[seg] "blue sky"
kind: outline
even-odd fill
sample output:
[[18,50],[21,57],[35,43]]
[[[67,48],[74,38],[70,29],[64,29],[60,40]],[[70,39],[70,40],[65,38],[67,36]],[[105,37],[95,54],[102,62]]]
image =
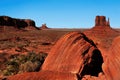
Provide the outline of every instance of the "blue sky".
[[16,18],[31,19],[35,21],[37,26],[39,27],[40,26],[44,23],[46,23],[48,27],[53,28],[90,28],[94,26],[94,22],[95,16],[99,15],[103,15],[110,18],[110,22],[112,27],[115,27],[120,28],[120,0],[0,0],[0,15],[4,15],[9,16]]

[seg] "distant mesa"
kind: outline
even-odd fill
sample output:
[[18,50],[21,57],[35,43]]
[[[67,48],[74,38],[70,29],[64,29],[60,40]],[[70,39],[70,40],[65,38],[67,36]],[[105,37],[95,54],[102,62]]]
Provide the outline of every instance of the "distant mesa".
[[[107,21],[105,16],[96,16],[95,21],[95,26],[92,28],[84,32],[84,34],[90,38],[90,39],[94,40],[94,42],[98,44],[102,42],[105,47],[106,45],[106,48],[108,48],[110,44],[110,42],[113,40],[108,38],[111,38],[112,37],[113,38],[119,35],[120,33],[114,29],[112,27],[111,29],[109,17]],[[106,41],[108,39],[110,40],[108,41]]]
[[[95,21],[95,26],[91,29],[84,33],[88,34],[87,33],[87,32],[91,34],[92,34],[96,35],[94,34],[98,35],[97,34],[102,35],[103,33],[116,32],[115,30],[111,28],[109,19],[109,17],[107,21],[105,16],[96,16]],[[102,34],[100,34],[100,33],[101,33]],[[105,33],[105,35],[106,35],[106,34]]]
[[107,21],[105,16],[96,16],[95,22],[95,26],[110,26],[109,18],[108,17],[108,21]]
[[39,28],[42,29],[49,29],[46,24],[41,24],[43,25]]
[[9,30],[7,31],[14,30],[20,30],[18,29],[30,30],[33,29],[31,30],[35,29],[34,30],[38,28],[35,26],[35,22],[33,20],[27,19],[22,19],[12,18],[8,16],[0,16],[0,30],[5,31]]

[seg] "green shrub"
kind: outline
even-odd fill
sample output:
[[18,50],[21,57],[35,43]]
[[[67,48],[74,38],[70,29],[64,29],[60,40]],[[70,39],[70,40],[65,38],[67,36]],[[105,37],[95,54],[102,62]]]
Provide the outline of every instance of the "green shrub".
[[34,63],[30,61],[28,61],[25,63],[20,65],[19,70],[20,68],[20,72],[34,72],[38,70],[39,67],[40,69],[40,67],[39,63],[35,62]]
[[6,62],[6,69],[3,70],[3,75],[7,76],[16,74],[26,72],[32,72],[39,71],[41,66],[43,63],[47,55],[48,54],[42,53],[37,54],[34,52],[28,52],[28,54],[26,55],[11,55],[10,58],[11,59]]

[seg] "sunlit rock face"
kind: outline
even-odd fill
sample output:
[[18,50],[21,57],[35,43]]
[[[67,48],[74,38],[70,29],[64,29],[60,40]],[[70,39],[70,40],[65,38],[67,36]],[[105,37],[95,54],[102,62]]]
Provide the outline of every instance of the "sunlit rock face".
[[97,43],[97,47],[100,46],[101,46],[108,49],[109,48],[111,44],[113,39],[119,35],[120,35],[120,32],[116,31],[115,29],[111,28],[110,23],[109,17],[107,21],[105,16],[96,16],[95,21],[95,26],[92,28],[86,31],[84,31],[84,34],[88,37],[93,40],[96,45]]
[[101,37],[105,38],[103,37],[109,37],[117,33],[117,31],[111,28],[109,19],[109,17],[107,21],[105,16],[96,16],[95,21],[95,26],[89,30],[84,32],[86,35],[86,36],[90,36],[90,35],[98,38]]
[[120,80],[120,36],[118,37],[117,37],[113,40],[112,45],[108,51],[108,55],[105,60],[103,66],[103,70],[107,78],[107,80]]
[[[46,80],[76,80],[80,80],[85,76],[87,75],[94,76],[94,78],[98,77],[99,73],[102,73],[102,67],[103,59],[101,55],[101,53],[97,48],[93,41],[87,38],[83,33],[77,32],[72,32],[65,35],[60,39],[58,41],[54,47],[52,48],[45,61],[40,72],[36,73],[25,73],[20,75],[16,75],[8,78],[11,80],[15,78],[17,79],[17,78],[25,80],[30,79],[30,80],[34,78],[34,79],[39,78],[41,80],[41,79]],[[23,75],[24,77],[24,78],[22,77]],[[27,76],[24,76],[25,75]]]
[[102,70],[101,66],[103,62],[103,60],[100,52],[92,41],[87,38],[83,33],[77,32],[74,32],[70,33],[61,38],[52,49],[49,54],[44,63],[42,67],[42,70],[51,71],[66,73],[72,73],[78,75],[80,77],[87,74],[87,75],[98,76],[98,73],[101,72],[102,72]]
[[95,26],[110,26],[109,19],[108,17],[108,21],[107,21],[105,16],[96,16],[95,22]]
[[120,37],[115,37],[119,35],[119,32],[111,28],[109,20],[107,22],[106,19],[104,16],[97,16],[95,20],[95,26],[91,29],[83,33],[79,32],[72,32],[67,34],[60,38],[52,48],[43,64],[40,72],[28,73],[19,74],[8,78],[10,80],[36,80],[34,79],[39,80],[120,80]]
[[42,71],[40,72],[31,72],[27,73],[19,74],[12,76],[11,76],[5,80],[78,80],[75,74],[67,73],[51,72],[52,71]]

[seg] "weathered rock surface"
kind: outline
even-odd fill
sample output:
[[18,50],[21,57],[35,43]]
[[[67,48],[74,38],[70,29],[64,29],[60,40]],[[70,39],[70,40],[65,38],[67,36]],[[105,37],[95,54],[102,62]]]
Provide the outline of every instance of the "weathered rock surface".
[[95,22],[95,26],[110,26],[109,19],[108,17],[108,21],[106,21],[106,17],[104,16],[96,16]]
[[[98,73],[102,71],[101,69],[102,61],[103,63],[102,57],[100,52],[96,47],[92,41],[88,39],[85,35],[79,32],[74,32],[70,33],[61,38],[52,49],[49,54],[44,63],[42,67],[42,70],[53,71],[59,72],[68,73],[78,74],[80,76],[84,76],[82,75],[88,74],[96,76],[98,75]],[[98,59],[99,56],[99,61]]]
[[5,31],[7,30],[11,31],[9,30],[20,29],[25,29],[25,28],[29,29],[27,28],[31,29],[32,26],[32,29],[37,29],[35,25],[35,22],[33,20],[27,19],[19,19],[13,18],[6,16],[0,16],[0,27],[1,31]]
[[[25,80],[30,79],[30,80],[32,79],[31,76],[35,78],[34,79],[35,80],[37,76],[38,77],[39,77],[39,80],[43,79],[44,80],[73,80],[82,79],[83,76],[86,75],[96,76],[97,77],[100,72],[102,72],[102,67],[103,60],[100,52],[92,41],[88,39],[85,35],[79,32],[72,32],[62,37],[56,44],[52,49],[49,54],[44,63],[41,70],[43,71],[42,73],[40,70],[40,72],[33,74],[32,73],[26,74],[28,75],[24,74],[18,75],[8,78],[9,80],[13,80],[14,78],[19,80],[21,79]],[[44,75],[44,70],[46,72]],[[22,75],[23,75],[27,75],[23,77]],[[41,74],[40,76],[37,75]],[[58,74],[60,75],[57,75]]]
[[[102,69],[105,75],[106,79],[107,80],[120,80],[119,73],[120,75],[120,63],[119,65],[120,58],[120,54],[119,56],[120,50],[119,51],[120,45],[119,47],[120,43],[120,37],[117,37],[118,36],[120,35],[120,32],[117,31],[111,28],[110,25],[109,18],[107,22],[106,19],[104,16],[97,16],[95,20],[95,26],[91,29],[87,31],[84,32],[88,37],[94,41],[97,47],[98,47],[102,54],[104,62],[102,66]],[[117,38],[115,38],[116,36]]]
[[105,59],[104,63],[102,67],[106,77],[107,77],[107,80],[120,80],[120,36],[116,38],[115,38],[112,43],[112,45],[108,51],[108,53],[109,53]]
[[43,70],[56,71],[60,72],[75,73],[79,73],[79,71],[83,68],[83,64],[87,64],[89,61],[89,60],[93,59],[91,57],[95,54],[99,54],[100,56],[99,50],[98,53],[96,53],[93,52],[95,51],[97,52],[97,49],[96,48],[93,42],[86,37],[85,35],[78,32],[73,32],[71,33],[70,33],[66,35],[58,41],[54,47],[53,47],[45,61],[45,63],[44,63],[42,68]]
[[7,80],[77,80],[76,75],[75,74],[67,73],[51,72],[49,71],[42,71],[40,72],[34,72],[28,73],[18,74],[14,76],[9,77]]

